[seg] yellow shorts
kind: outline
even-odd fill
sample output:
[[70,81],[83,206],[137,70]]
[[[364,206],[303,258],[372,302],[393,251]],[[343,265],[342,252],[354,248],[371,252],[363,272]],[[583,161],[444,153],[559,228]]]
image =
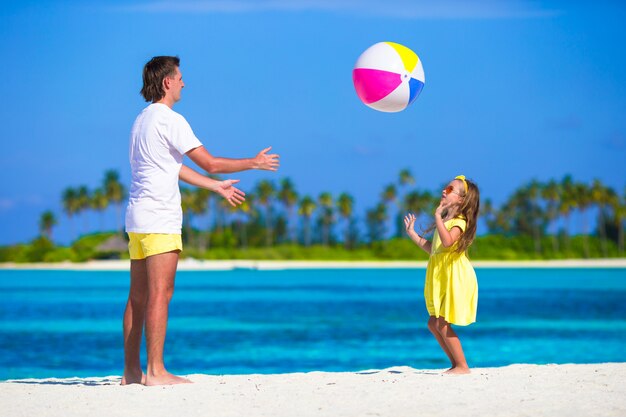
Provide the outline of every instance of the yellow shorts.
[[129,252],[131,260],[140,260],[150,256],[177,250],[181,251],[183,250],[181,235],[179,234],[149,234],[128,232],[129,240]]

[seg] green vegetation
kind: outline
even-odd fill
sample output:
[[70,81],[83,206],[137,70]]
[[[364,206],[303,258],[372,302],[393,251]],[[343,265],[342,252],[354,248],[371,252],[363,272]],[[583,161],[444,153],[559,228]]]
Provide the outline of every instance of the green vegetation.
[[[184,213],[183,236],[185,248],[182,256],[200,259],[332,260],[426,260],[427,256],[404,236],[402,218],[408,211],[417,214],[421,226],[429,226],[441,192],[414,188],[415,181],[409,170],[400,171],[397,182],[386,185],[380,195],[380,200],[361,217],[354,211],[355,199],[345,191],[336,197],[325,191],[317,197],[299,194],[291,179],[285,178],[277,182],[262,180],[247,193],[246,202],[235,209],[214,194],[202,189],[181,188],[181,202]],[[498,208],[483,196],[481,211],[481,224],[486,225],[489,233],[477,237],[470,251],[471,259],[515,260],[623,257],[626,213],[626,191],[620,194],[596,180],[589,184],[577,182],[569,175],[559,181],[552,180],[546,183],[533,181],[520,187]],[[79,262],[91,259],[112,259],[127,258],[125,235],[122,231],[122,211],[126,191],[116,171],[106,171],[102,185],[92,192],[85,186],[67,188],[62,195],[65,218],[73,232],[75,219],[82,214],[84,230],[89,230],[84,213],[92,211],[101,214],[112,204],[116,209],[118,230],[110,232],[85,233],[68,247],[55,246],[52,241],[52,231],[60,221],[52,211],[43,212],[39,222],[40,236],[29,243],[0,248],[0,262]],[[583,234],[570,236],[570,222],[575,212]]]
[[40,236],[28,244],[23,244],[5,247],[0,247],[0,262],[15,262],[19,263],[30,262],[61,262],[65,261],[76,262],[82,262],[93,259],[118,259],[128,257],[125,251],[119,249],[113,250],[102,248],[103,244],[113,238],[119,238],[119,234],[112,232],[107,233],[100,233],[83,236],[78,239],[69,247],[56,246],[45,236]]
[[[420,250],[408,238],[394,238],[389,240],[347,249],[343,244],[336,244],[328,246],[318,245],[304,246],[286,243],[269,247],[249,247],[245,249],[230,247],[218,246],[203,250],[186,245],[181,258],[190,258],[211,260],[228,259],[275,260],[319,260],[342,261],[393,260],[428,260],[427,254]],[[543,237],[542,242],[548,249],[539,255],[535,252],[533,239],[526,236],[516,236],[488,235],[478,237],[470,250],[469,257],[474,260],[539,260],[617,257],[621,256],[615,243],[609,241],[605,257],[602,240],[597,237],[574,236],[570,238],[570,249],[552,253],[550,249],[551,237]],[[99,250],[98,247],[109,238],[119,236],[112,232],[80,237],[71,247],[54,246],[46,237],[37,238],[32,243],[0,248],[0,262],[80,262],[92,259],[127,259],[129,254],[124,250],[113,251],[107,250]]]

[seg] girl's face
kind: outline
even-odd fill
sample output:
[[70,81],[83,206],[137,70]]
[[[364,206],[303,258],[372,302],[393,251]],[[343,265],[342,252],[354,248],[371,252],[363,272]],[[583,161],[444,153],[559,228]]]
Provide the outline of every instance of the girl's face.
[[460,180],[452,180],[442,191],[442,196],[441,201],[447,204],[455,205],[459,205],[463,202],[464,190],[464,183]]

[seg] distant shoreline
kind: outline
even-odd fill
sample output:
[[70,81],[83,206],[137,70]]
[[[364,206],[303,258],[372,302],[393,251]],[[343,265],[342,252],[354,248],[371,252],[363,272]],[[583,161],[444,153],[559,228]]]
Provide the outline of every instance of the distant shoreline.
[[[292,261],[244,260],[199,260],[187,258],[180,261],[178,270],[185,271],[210,271],[219,270],[223,271],[238,269],[265,270],[319,269],[426,269],[427,261],[310,261],[296,260]],[[475,268],[626,268],[626,258],[612,258],[610,259],[591,259],[506,261],[494,260],[472,261]],[[130,260],[99,260],[80,263],[63,262],[59,263],[0,263],[0,270],[61,270],[84,271],[112,271],[129,270]]]

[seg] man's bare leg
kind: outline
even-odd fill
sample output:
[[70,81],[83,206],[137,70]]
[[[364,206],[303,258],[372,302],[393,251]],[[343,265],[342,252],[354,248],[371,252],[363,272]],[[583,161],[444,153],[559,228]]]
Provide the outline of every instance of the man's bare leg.
[[169,373],[165,368],[163,358],[163,352],[167,326],[169,303],[173,294],[175,277],[178,259],[178,250],[148,257],[146,261],[148,280],[148,294],[145,319],[148,362],[145,385],[168,385],[192,382],[184,378]]
[[147,297],[147,273],[145,260],[131,260],[131,270],[130,268],[131,281],[128,299],[124,315],[123,323],[123,327],[125,358],[124,372],[121,383],[123,385],[138,383],[144,383],[140,360],[140,351],[142,335],[142,331],[144,323]]
[[445,343],[454,359],[455,366],[444,373],[448,374],[467,374],[471,372],[467,364],[461,344],[457,334],[454,331],[449,323],[440,317],[438,319],[437,325],[439,332],[442,336]]

